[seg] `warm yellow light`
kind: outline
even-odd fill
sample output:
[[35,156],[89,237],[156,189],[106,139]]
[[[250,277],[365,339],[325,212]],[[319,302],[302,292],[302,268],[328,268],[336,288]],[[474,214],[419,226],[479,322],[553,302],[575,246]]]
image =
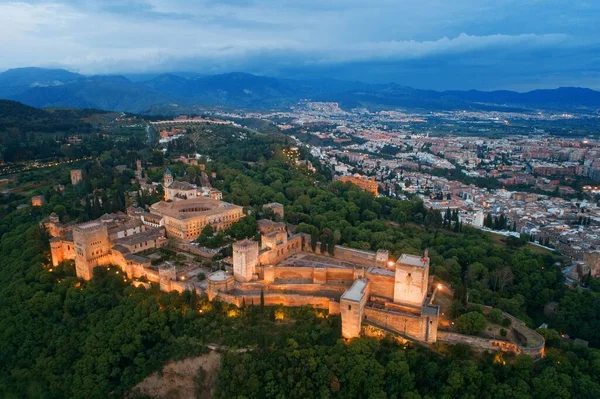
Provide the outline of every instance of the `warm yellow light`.
[[438,284],[437,287],[438,291],[439,290],[443,289],[443,285],[442,284]]
[[233,309],[227,312],[227,317],[233,318],[239,316],[239,312],[237,310]]
[[392,261],[388,261],[388,266],[392,267],[393,265],[394,267],[394,262]]
[[54,270],[51,268],[50,267],[49,272],[52,272]]
[[285,315],[283,311],[281,310],[276,310],[274,316],[275,316],[275,320],[283,320],[285,317]]
[[499,352],[495,355],[494,359],[494,363],[497,364],[506,365],[506,361],[503,358],[503,353],[501,352]]

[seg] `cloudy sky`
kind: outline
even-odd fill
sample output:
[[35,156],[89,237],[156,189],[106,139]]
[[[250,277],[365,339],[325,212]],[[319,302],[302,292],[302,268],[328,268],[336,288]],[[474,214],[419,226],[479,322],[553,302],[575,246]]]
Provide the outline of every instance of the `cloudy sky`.
[[582,86],[600,89],[600,0],[172,0],[102,0],[12,1],[0,0],[0,70],[25,66],[61,67],[87,74],[137,73],[175,71],[192,71],[202,73],[242,71],[275,76],[302,77],[332,77],[373,82],[395,82],[420,88],[445,89],[505,89],[526,90],[539,87]]

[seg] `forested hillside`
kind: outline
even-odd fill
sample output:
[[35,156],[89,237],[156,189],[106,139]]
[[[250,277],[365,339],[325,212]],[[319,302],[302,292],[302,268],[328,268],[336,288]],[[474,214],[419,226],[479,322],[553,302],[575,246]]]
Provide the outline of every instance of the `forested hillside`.
[[[0,157],[5,162],[15,162],[56,158],[74,159],[91,153],[85,149],[85,141],[89,139],[93,140],[92,135],[112,132],[118,129],[118,124],[114,122],[119,114],[90,109],[38,109],[14,101],[0,100]],[[130,121],[129,125],[135,123]]]
[[[399,345],[389,340],[358,339],[346,344],[340,341],[339,318],[309,308],[283,309],[248,304],[240,309],[191,294],[161,293],[156,289],[133,288],[116,269],[96,269],[94,279],[87,283],[76,281],[72,262],[53,269],[48,264],[48,237],[38,226],[38,222],[54,210],[65,220],[85,221],[101,212],[123,210],[120,194],[137,188],[130,185],[131,175],[118,175],[113,166],[144,157],[156,163],[148,178],[159,182],[164,160],[189,149],[171,146],[165,155],[132,141],[130,148],[104,138],[98,157],[83,164],[88,180],[76,189],[68,186],[62,196],[48,187],[39,190],[49,198],[44,207],[16,210],[16,205],[27,201],[18,197],[3,200],[0,227],[0,397],[81,398],[123,397],[128,389],[170,360],[205,352],[208,342],[249,349],[244,353],[226,353],[215,392],[218,398],[550,398],[600,398],[600,350],[577,347],[560,339],[559,331],[589,340],[592,346],[600,347],[597,333],[600,319],[599,294],[595,291],[566,291],[554,255],[532,251],[525,240],[513,239],[501,243],[482,233],[442,219],[439,214],[427,211],[419,200],[402,201],[374,197],[352,185],[331,182],[325,170],[312,174],[288,161],[282,150],[291,144],[287,138],[276,134],[243,136],[208,150],[207,175],[217,174],[211,183],[223,191],[226,199],[260,214],[263,203],[275,201],[284,203],[287,222],[322,241],[367,249],[388,249],[395,256],[429,249],[433,274],[454,286],[458,299],[451,311],[464,314],[463,298],[467,291],[471,302],[490,304],[520,317],[536,328],[547,301],[559,301],[559,313],[549,321],[551,329],[543,331],[547,339],[547,357],[533,364],[529,357],[478,355],[463,347]],[[188,168],[175,163],[173,171],[183,177]],[[225,234],[237,237],[241,234],[237,226]],[[285,320],[276,319],[275,312],[284,312]]]

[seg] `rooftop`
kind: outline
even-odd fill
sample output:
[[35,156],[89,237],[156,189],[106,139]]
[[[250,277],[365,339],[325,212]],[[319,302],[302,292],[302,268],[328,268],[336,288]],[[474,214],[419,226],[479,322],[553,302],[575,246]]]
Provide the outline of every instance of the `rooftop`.
[[231,277],[233,277],[231,275],[222,270],[221,270],[211,273],[208,277],[208,279],[212,281],[222,281],[226,280]]
[[179,219],[189,219],[201,216],[209,216],[218,214],[227,209],[238,209],[241,211],[241,207],[221,201],[203,197],[198,197],[185,200],[170,202],[161,201],[152,205],[151,208],[152,213]]
[[407,265],[418,267],[425,267],[426,263],[421,256],[420,256],[404,254],[398,259],[397,263]]
[[341,298],[344,299],[353,301],[358,302],[364,297],[365,292],[364,292],[367,286],[368,282],[362,279],[357,279],[348,290],[345,291]]

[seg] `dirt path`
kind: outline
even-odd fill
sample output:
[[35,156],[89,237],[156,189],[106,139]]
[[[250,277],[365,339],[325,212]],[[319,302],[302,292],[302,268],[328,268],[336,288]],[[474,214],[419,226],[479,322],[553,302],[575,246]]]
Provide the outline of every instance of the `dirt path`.
[[[171,361],[164,366],[160,375],[157,371],[138,384],[132,389],[130,397],[135,397],[136,393],[144,394],[153,398],[180,399],[209,399],[213,398],[214,390],[217,377],[221,362],[221,354],[213,350],[204,355],[175,362]],[[201,381],[200,385],[197,381]]]

